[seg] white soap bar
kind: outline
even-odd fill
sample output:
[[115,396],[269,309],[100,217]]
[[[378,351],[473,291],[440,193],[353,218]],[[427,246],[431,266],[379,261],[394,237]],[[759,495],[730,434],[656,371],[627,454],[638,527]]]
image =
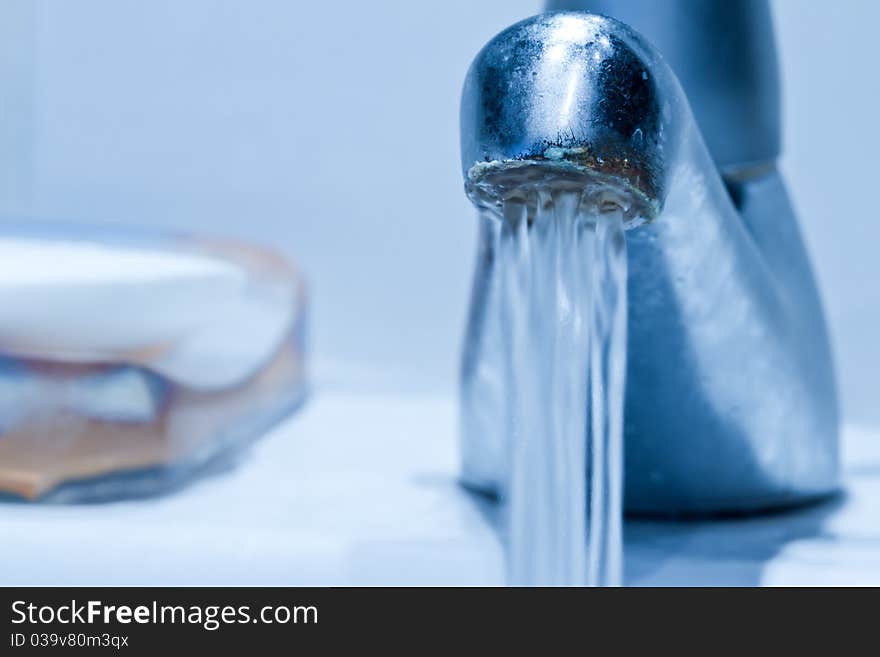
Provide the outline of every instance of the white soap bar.
[[0,298],[4,311],[0,315],[0,344],[9,349],[19,348],[36,353],[51,352],[75,358],[107,351],[133,351],[180,340],[211,321],[211,310],[234,302],[241,296],[246,276],[239,266],[197,254],[168,252],[86,242],[0,237]]
[[77,363],[102,362],[127,362],[147,367],[183,385],[206,389],[229,387],[253,375],[275,352],[290,327],[297,303],[298,290],[287,276],[268,276],[192,243],[168,241],[167,248],[58,238],[2,236],[0,242],[0,348],[6,354]]

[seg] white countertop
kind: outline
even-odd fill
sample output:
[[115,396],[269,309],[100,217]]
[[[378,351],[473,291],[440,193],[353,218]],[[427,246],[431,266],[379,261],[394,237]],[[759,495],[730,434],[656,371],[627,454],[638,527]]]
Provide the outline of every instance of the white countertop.
[[[327,391],[316,393],[302,410],[260,441],[236,468],[203,478],[180,492],[153,499],[92,505],[56,506],[0,503],[2,585],[178,585],[502,584],[502,548],[487,518],[491,514],[456,484],[457,455],[455,403],[451,396],[367,394]],[[740,520],[684,523],[633,521],[626,523],[626,583],[640,585],[764,585],[880,584],[880,432],[850,427],[844,431],[845,496],[831,502],[798,511]]]

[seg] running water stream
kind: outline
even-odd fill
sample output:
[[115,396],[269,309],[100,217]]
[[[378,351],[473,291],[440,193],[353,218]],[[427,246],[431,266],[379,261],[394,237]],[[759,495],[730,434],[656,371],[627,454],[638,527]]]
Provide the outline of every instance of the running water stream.
[[[492,255],[492,278],[485,299],[483,347],[486,354],[494,354],[496,395],[485,389],[478,399],[494,399],[503,444],[500,487],[506,536],[508,583],[516,585],[619,585],[621,581],[623,392],[626,354],[626,248],[624,234],[625,197],[604,184],[552,177],[506,185],[487,183],[473,187],[472,196],[483,214],[485,247]],[[498,340],[492,349],[486,343]]]

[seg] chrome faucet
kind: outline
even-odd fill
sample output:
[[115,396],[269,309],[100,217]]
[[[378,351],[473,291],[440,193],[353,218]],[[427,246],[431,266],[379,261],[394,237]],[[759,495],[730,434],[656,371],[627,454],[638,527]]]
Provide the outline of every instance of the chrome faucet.
[[[531,163],[552,172],[579,172],[626,189],[635,201],[628,224],[628,332],[624,413],[625,507],[630,513],[672,515],[747,513],[795,505],[826,496],[838,488],[838,409],[830,348],[818,293],[793,211],[776,164],[780,149],[779,87],[771,15],[763,0],[578,0],[550,2],[548,8],[588,10],[547,13],[518,23],[493,39],[476,57],[465,82],[461,108],[462,166],[469,191],[493,164]],[[487,324],[492,284],[502,273],[492,251],[488,219],[483,219],[461,378],[463,479],[472,488],[497,492],[508,464],[502,401],[506,395],[499,369],[498,327]]]

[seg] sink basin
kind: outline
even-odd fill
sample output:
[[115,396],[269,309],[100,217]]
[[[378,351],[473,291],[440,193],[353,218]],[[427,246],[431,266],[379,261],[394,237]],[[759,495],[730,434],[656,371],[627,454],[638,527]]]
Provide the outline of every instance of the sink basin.
[[[0,584],[185,585],[496,585],[503,584],[503,549],[493,526],[493,508],[457,486],[456,410],[454,396],[369,393],[340,386],[320,385],[308,407],[262,439],[244,460],[174,495],[92,506],[31,506],[13,503],[0,505],[0,521],[7,530],[0,551],[4,563],[17,565],[0,572]],[[846,494],[825,504],[774,515],[706,522],[628,522],[626,528],[626,583],[633,585],[747,585],[880,584],[880,529],[875,512],[880,503],[880,431],[848,426],[844,433]]]

